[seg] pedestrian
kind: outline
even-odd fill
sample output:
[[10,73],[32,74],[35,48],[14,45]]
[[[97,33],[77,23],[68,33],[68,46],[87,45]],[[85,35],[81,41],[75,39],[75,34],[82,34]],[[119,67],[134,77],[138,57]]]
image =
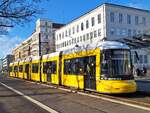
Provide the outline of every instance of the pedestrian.
[[143,66],[143,72],[144,76],[146,76],[147,70],[145,66]]
[[138,67],[136,70],[136,75],[139,76],[140,76],[140,71]]

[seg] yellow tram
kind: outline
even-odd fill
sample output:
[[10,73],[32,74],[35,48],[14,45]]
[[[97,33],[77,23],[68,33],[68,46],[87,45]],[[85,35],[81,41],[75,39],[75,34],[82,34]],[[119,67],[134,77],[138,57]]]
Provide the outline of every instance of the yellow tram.
[[116,94],[121,93],[132,93],[136,91],[136,84],[132,73],[131,54],[129,47],[127,45],[117,42],[111,41],[104,41],[106,42],[101,42],[96,48],[92,47],[84,49],[82,48],[77,49],[73,49],[66,51],[61,52],[57,52],[45,55],[38,57],[38,56],[30,58],[30,60],[24,60],[24,63],[21,62],[17,65],[22,66],[22,68],[24,77],[22,77],[22,73],[16,71],[14,70],[18,69],[16,63],[10,64],[10,66],[12,69],[10,72],[10,76],[14,76],[13,75],[12,73],[16,73],[14,77],[17,77],[35,81],[46,82],[48,83],[61,85],[70,87],[74,87],[78,89],[81,89],[94,91],[102,93]]
[[14,76],[14,68],[13,63],[10,63],[9,66],[9,76],[12,77]]
[[24,63],[24,60],[20,60],[22,61],[18,61],[18,78],[19,78],[23,79],[24,77],[24,65],[23,67]]

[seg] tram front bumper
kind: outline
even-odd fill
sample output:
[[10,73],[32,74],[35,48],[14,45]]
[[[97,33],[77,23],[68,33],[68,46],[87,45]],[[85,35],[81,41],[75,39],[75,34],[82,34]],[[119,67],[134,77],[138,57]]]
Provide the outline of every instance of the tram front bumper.
[[111,93],[132,93],[136,92],[136,85],[135,81],[131,80],[127,80],[125,81],[112,82],[111,85]]
[[100,87],[101,91],[99,92],[106,93],[114,94],[125,93],[132,93],[136,92],[136,84],[134,80],[123,80],[125,81],[119,80],[110,80],[108,81],[107,80],[103,81],[103,83],[101,85],[101,89]]

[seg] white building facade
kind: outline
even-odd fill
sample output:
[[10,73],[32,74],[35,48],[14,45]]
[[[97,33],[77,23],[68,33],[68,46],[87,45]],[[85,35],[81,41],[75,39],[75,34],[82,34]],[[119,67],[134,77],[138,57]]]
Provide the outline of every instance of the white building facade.
[[[150,11],[146,10],[129,7],[112,4],[106,3],[90,11],[76,19],[71,22],[60,29],[56,31],[55,36],[56,51],[63,51],[69,49],[71,49],[77,46],[82,46],[93,45],[97,46],[100,41],[105,40],[117,40],[123,38],[136,36],[136,35],[145,33],[146,35],[150,29]],[[148,60],[150,57],[146,51],[140,50],[135,50],[138,51],[143,51],[141,52],[142,58],[140,55],[142,65],[145,65],[150,63]],[[134,55],[133,56],[134,62],[136,65],[136,60]]]
[[39,56],[53,52],[55,52],[55,43],[54,34],[55,30],[56,30],[63,26],[63,24],[55,23],[47,19],[38,19],[36,22],[36,26],[34,31],[31,35],[30,37],[29,37],[15,48],[14,48],[12,52],[14,56],[15,60],[22,59],[26,59],[24,58],[35,56]]
[[2,59],[0,59],[0,73],[2,70]]

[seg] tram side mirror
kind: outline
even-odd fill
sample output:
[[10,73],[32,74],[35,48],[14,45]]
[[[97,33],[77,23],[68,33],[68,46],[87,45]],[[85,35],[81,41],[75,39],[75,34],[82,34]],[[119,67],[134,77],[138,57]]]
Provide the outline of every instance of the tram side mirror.
[[137,60],[139,61],[139,56],[137,52],[138,51],[135,51],[135,55]]

